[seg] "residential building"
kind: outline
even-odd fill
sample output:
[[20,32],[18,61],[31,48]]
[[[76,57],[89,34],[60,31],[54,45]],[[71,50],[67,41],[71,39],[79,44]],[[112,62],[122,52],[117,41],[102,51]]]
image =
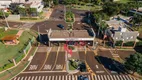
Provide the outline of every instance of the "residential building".
[[121,41],[127,42],[132,41],[136,41],[137,40],[137,36],[139,36],[139,32],[137,31],[132,31],[128,30],[126,25],[123,21],[119,20],[109,20],[111,21],[106,21],[107,25],[108,23],[109,28],[110,29],[106,30],[105,34],[109,36],[113,39],[114,42],[122,40]]

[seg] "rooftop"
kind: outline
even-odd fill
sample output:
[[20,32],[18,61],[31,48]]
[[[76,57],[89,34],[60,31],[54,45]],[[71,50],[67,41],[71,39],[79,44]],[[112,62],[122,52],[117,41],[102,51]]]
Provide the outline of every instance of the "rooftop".
[[71,31],[65,30],[52,30],[51,35],[50,33],[50,38],[90,38],[93,36],[90,36],[87,30],[74,30],[70,32]]

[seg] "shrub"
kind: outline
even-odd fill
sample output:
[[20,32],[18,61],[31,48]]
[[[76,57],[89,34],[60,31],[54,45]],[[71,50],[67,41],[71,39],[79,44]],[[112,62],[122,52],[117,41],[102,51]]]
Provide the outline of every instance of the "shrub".
[[137,48],[138,47],[142,46],[142,41],[140,41],[136,43]]
[[134,44],[134,42],[132,41],[130,41],[125,43],[124,42],[123,46],[133,46]]
[[119,40],[121,41],[116,41],[115,46],[121,46],[121,45],[123,41]]

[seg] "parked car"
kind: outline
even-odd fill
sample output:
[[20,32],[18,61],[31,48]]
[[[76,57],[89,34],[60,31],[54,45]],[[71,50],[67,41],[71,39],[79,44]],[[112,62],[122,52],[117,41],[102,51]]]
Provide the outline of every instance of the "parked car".
[[81,75],[79,77],[78,75],[78,80],[90,80],[86,77]]
[[59,24],[56,26],[62,29],[64,29],[64,26],[61,24]]

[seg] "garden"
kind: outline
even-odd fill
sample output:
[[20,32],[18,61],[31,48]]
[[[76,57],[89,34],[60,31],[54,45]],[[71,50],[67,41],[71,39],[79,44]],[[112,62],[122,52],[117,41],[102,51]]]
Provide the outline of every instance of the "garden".
[[[23,51],[27,46],[30,40],[31,41],[33,38],[33,36],[31,32],[29,31],[24,31],[20,37],[19,39],[19,43],[16,45],[6,45],[2,43],[4,42],[0,41],[0,48],[1,46],[0,51],[0,71],[2,71],[11,67],[14,66],[13,59],[14,59],[17,64],[25,55]],[[0,32],[0,39],[5,36],[10,35],[16,35],[18,31],[19,30],[14,30],[8,29],[6,32],[2,27],[0,30],[1,34]]]
[[74,20],[75,16],[74,16],[73,12],[69,11],[66,12],[66,18],[65,16],[66,22],[71,23],[72,23],[76,20]]

